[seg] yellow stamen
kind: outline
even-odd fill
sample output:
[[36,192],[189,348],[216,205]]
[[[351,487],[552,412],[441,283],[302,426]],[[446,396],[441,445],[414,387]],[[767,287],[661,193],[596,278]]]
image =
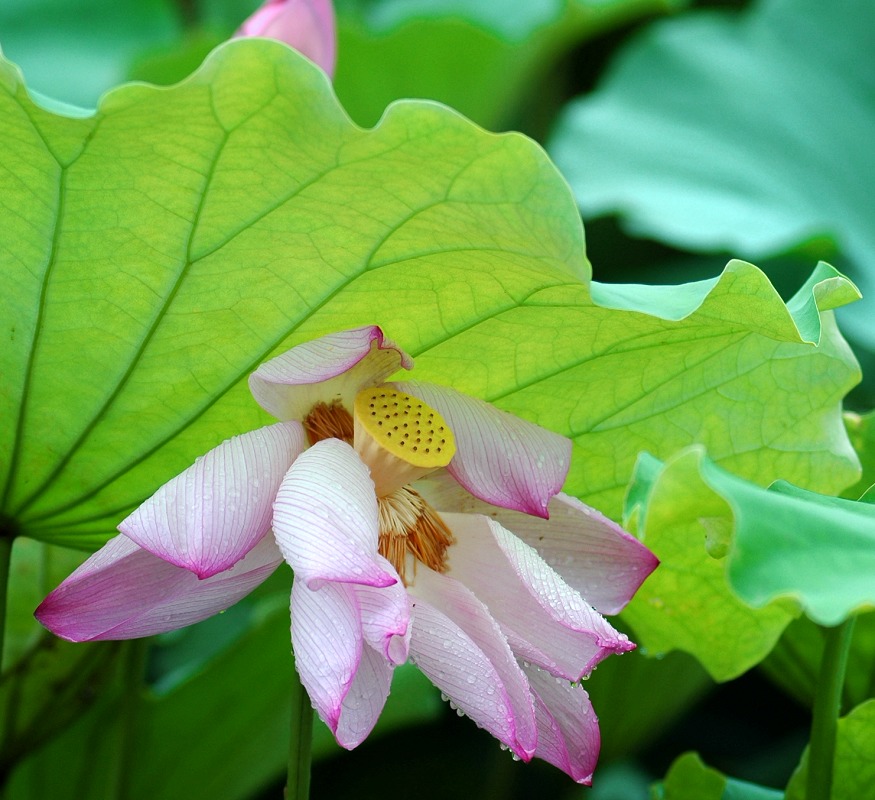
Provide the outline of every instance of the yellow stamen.
[[320,441],[331,438],[337,438],[352,443],[354,432],[353,416],[343,406],[340,401],[336,400],[329,405],[323,402],[316,403],[303,421],[303,425],[305,429],[311,446]]
[[371,387],[358,392],[354,402],[354,446],[370,469],[378,497],[383,497],[418,478],[449,464],[456,450],[453,434],[440,414],[416,398],[387,387]]
[[[416,562],[421,562],[432,569],[443,573],[446,569],[446,550],[454,541],[452,534],[438,514],[419,494],[409,487],[403,487],[378,499],[379,523],[379,552],[394,565],[405,585],[409,584],[407,573],[408,562],[412,562],[415,577]],[[408,559],[409,554],[414,559]]]

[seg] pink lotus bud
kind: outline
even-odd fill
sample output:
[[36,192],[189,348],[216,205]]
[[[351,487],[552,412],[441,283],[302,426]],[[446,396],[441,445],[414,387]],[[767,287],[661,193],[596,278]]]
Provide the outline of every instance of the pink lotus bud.
[[320,66],[329,76],[333,76],[336,58],[335,23],[331,0],[268,0],[246,20],[236,32],[234,36],[256,36],[272,38],[284,42],[297,50]]

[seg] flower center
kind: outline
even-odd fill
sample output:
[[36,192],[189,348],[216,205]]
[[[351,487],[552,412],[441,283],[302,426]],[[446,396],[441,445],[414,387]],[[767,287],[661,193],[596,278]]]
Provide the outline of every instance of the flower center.
[[322,402],[315,404],[302,422],[311,445],[328,438],[341,439],[353,445],[370,470],[377,496],[379,520],[378,550],[395,568],[406,586],[414,579],[418,561],[438,572],[446,571],[446,550],[454,541],[452,534],[436,511],[407,484],[449,464],[455,452],[454,436],[440,413],[416,398],[387,387],[369,387],[358,392],[354,401],[354,417],[338,399],[329,404]]
[[449,464],[455,452],[454,436],[442,416],[419,399],[387,387],[370,387],[359,391],[354,402],[354,438],[353,445],[370,469],[378,497],[383,497],[421,477]]
[[454,541],[452,534],[435,510],[414,490],[406,486],[378,499],[379,529],[378,550],[395,568],[405,585],[409,585],[408,568],[412,567],[414,578],[418,561],[436,571],[443,573],[446,569],[446,550]]

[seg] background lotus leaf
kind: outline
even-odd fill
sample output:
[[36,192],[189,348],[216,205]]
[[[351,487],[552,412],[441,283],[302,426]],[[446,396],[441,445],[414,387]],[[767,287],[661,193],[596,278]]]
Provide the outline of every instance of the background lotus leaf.
[[875,5],[848,0],[826,4],[813,0],[760,0],[741,11],[707,9],[650,26],[624,48],[605,75],[597,91],[570,104],[557,123],[548,149],[570,182],[586,217],[616,212],[634,232],[689,249],[727,251],[753,259],[797,248],[833,261],[837,253],[867,299],[841,316],[850,336],[869,352],[875,347],[871,320],[875,306],[875,226],[868,210],[875,165],[865,131],[875,128],[875,105],[872,101],[875,63],[869,56],[875,44]]
[[701,446],[684,450],[664,464],[642,455],[628,500],[627,516],[663,563],[623,613],[645,645],[661,650],[679,648],[695,654],[717,680],[733,677],[765,658],[790,620],[801,611],[820,625],[836,625],[855,612],[875,606],[875,506],[802,490],[780,481],[767,490],[717,467],[705,457]]

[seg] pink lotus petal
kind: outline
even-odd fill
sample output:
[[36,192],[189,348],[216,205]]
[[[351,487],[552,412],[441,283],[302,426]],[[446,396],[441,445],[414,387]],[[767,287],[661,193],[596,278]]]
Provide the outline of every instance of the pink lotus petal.
[[[388,695],[394,664],[368,644],[367,638],[376,638],[382,647],[388,647],[385,635],[373,636],[381,622],[396,623],[386,612],[392,604],[386,598],[378,599],[373,596],[384,592],[396,596],[395,587],[380,589],[342,583],[324,583],[315,591],[308,588],[303,580],[296,578],[293,585],[292,600],[292,639],[297,670],[314,706],[341,746],[351,749],[361,743],[374,727]],[[400,620],[405,629],[400,635],[403,645],[407,620]]]
[[[361,615],[363,636],[367,643],[393,665],[403,664],[407,661],[412,626],[410,622],[410,602],[405,586],[399,581],[393,585],[382,588],[358,585],[353,586]],[[395,571],[390,563],[381,557],[377,557],[387,571]]]
[[245,21],[234,36],[259,36],[271,38],[284,42],[297,50],[320,66],[329,76],[333,75],[336,57],[335,24],[332,3],[328,0],[268,0]]
[[304,580],[311,589],[317,589],[323,581],[338,581],[383,587],[397,583],[400,579],[390,564],[378,555],[378,518],[377,501],[369,471],[352,447],[338,439],[325,439],[302,453],[288,471],[276,495],[273,524],[275,538],[285,558],[300,579]]
[[352,684],[343,700],[340,717],[334,734],[338,744],[347,749],[352,749],[362,742],[370,733],[374,727],[384,706],[389,693],[393,671],[393,666],[387,662],[383,656],[365,643],[362,648],[362,656]]
[[549,504],[549,521],[502,509],[492,515],[497,522],[534,548],[555,571],[602,614],[618,614],[631,599],[644,581],[659,564],[657,557],[641,542],[605,516],[571,496],[560,493]]
[[227,440],[201,457],[190,467],[164,485],[119,525],[119,530],[140,546],[166,561],[189,570],[201,578],[206,578],[228,569],[247,554],[270,529],[272,501],[289,466],[306,445],[305,433],[299,423],[277,423]]
[[572,497],[560,492],[549,502],[549,521],[492,505],[476,499],[445,473],[437,473],[417,483],[416,489],[437,511],[486,514],[538,551],[539,555],[574,589],[591,605],[603,614],[615,614],[622,610],[644,581],[659,563],[655,555],[638,540],[602,514]]
[[535,756],[552,764],[566,773],[578,783],[590,786],[600,748],[600,734],[597,720],[587,693],[581,686],[556,678],[533,666],[524,667],[534,697],[538,732],[538,742]]
[[139,638],[176,629],[202,620],[228,608],[269,577],[282,561],[281,554],[270,536],[265,537],[240,561],[228,570],[201,581],[190,571],[170,564],[141,548],[121,533],[111,540],[78,568],[48,596],[36,610],[35,616],[44,626],[60,637],[73,641]]
[[303,420],[317,403],[331,404],[337,400],[352,414],[354,397],[360,389],[381,383],[388,377],[400,369],[412,369],[412,359],[391,341],[384,338],[382,331],[377,325],[360,328],[332,334],[299,345],[261,365],[249,378],[250,389],[256,401],[269,413],[278,419],[289,420]]
[[482,603],[460,582],[419,565],[415,585],[408,590],[413,595],[414,621],[410,647],[411,658],[426,676],[464,713],[510,748],[521,760],[530,761],[537,742],[533,703],[526,680],[498,626]]
[[451,388],[413,381],[393,382],[398,389],[417,397],[441,413],[454,433],[458,450],[448,468],[449,473],[470,493],[489,503],[547,518],[548,500],[561,489],[569,468],[572,442],[566,438],[496,408],[478,399],[467,396]]
[[576,681],[587,675],[597,663],[612,653],[621,653],[635,648],[626,636],[618,632],[555,573],[534,550],[489,518],[479,515],[444,514],[443,518],[456,537],[456,544],[449,549],[448,574],[465,584],[483,602],[500,625],[517,657],[533,663],[557,676]]
[[322,719],[335,734],[338,728],[344,700],[352,685],[361,660],[363,645],[359,610],[352,587],[342,583],[324,583],[316,590],[308,588],[305,582],[295,577],[291,597],[291,633],[296,668],[314,706]]

